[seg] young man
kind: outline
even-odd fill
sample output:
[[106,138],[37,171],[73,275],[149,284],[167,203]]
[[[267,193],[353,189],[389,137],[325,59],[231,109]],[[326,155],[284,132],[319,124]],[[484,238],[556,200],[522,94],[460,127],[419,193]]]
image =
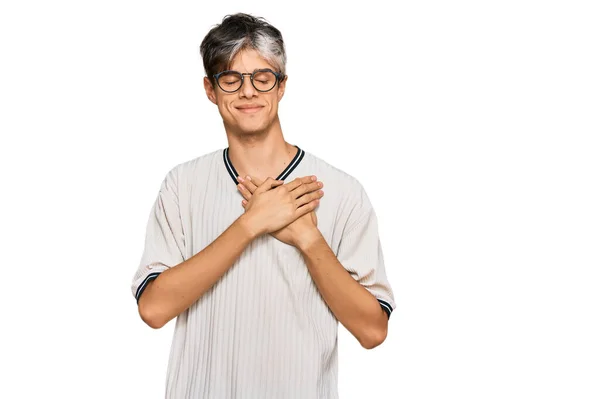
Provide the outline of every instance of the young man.
[[351,176],[284,140],[278,116],[278,105],[283,96],[286,82],[284,45],[280,32],[263,20],[243,13],[225,17],[202,41],[201,52],[207,77],[204,82],[207,98],[217,106],[223,120],[229,146],[175,166],[164,178],[149,218],[144,251],[132,285],[141,318],[154,329],[177,317],[166,382],[166,398],[239,398],[316,399],[337,398],[337,329],[339,320],[366,349],[382,344],[386,336],[388,319],[396,304],[386,276],[375,213],[361,184]]

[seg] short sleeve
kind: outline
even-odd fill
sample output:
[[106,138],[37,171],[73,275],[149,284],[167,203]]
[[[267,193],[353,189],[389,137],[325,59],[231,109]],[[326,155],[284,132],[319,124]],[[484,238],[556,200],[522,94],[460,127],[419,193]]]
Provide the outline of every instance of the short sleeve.
[[131,287],[133,295],[138,301],[148,283],[157,277],[162,272],[183,262],[185,251],[184,247],[185,243],[179,205],[177,187],[176,170],[172,169],[167,175],[161,185],[159,192],[150,212],[147,224],[144,248],[139,266],[134,276]]
[[351,211],[343,231],[337,253],[337,258],[344,267],[353,277],[357,281],[375,297],[389,317],[396,306],[393,293],[386,274],[383,253],[378,230],[378,223],[376,214],[365,192],[361,187],[360,199]]

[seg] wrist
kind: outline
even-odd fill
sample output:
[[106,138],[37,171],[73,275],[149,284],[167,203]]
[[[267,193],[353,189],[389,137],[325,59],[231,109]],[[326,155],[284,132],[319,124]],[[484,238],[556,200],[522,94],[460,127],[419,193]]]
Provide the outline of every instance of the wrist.
[[316,226],[314,228],[306,231],[302,234],[297,237],[293,245],[302,252],[308,251],[312,246],[324,238],[323,237],[320,231]]
[[256,227],[256,225],[253,221],[251,215],[248,213],[244,213],[236,221],[240,227],[243,231],[246,237],[250,240],[254,240],[259,236],[263,234],[263,233],[260,229]]

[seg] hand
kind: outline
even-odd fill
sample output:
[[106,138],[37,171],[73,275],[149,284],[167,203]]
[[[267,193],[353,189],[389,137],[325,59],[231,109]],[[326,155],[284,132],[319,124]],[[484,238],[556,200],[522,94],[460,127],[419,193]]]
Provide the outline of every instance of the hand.
[[[304,184],[300,178],[285,184],[280,180],[269,178],[257,186],[253,184],[253,192],[248,201],[244,204],[246,224],[256,237],[264,233],[272,233],[281,229],[301,217],[313,211],[316,207],[323,194],[322,190],[315,192],[322,184],[308,180],[313,183]],[[239,190],[241,185],[237,185]]]
[[[299,217],[287,225],[277,230],[270,233],[272,236],[280,241],[290,245],[297,246],[300,240],[314,232],[317,225],[317,215],[312,209],[311,211]],[[306,196],[312,194],[319,194],[316,201],[317,205],[319,200],[324,194],[319,188],[323,187],[323,183],[318,181],[315,176],[307,176],[302,178],[298,178],[284,186],[296,187],[295,191],[304,186],[303,190],[305,193],[301,196]],[[247,211],[249,202],[256,191],[262,184],[259,180],[250,176],[244,179],[240,176],[238,179],[239,183],[238,188],[245,199],[242,201],[242,205]]]

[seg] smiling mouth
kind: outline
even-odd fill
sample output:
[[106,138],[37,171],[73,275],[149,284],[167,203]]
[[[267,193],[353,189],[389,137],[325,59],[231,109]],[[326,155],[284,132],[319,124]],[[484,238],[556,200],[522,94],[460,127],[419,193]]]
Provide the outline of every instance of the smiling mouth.
[[257,106],[255,107],[251,107],[235,108],[239,111],[243,113],[255,113],[259,111],[264,107],[260,106]]

